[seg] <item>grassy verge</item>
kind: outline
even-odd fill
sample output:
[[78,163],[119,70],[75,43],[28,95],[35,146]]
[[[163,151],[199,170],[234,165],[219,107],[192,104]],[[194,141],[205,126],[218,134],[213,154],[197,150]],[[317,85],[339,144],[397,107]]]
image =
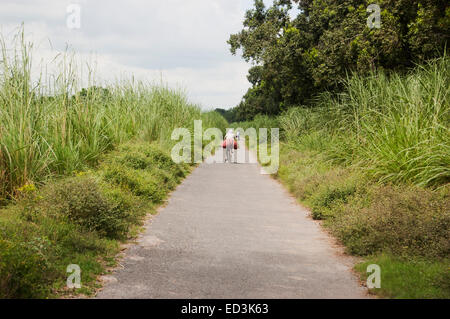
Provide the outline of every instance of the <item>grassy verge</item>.
[[[26,44],[22,35],[18,37],[21,41],[8,48],[4,41],[0,41],[2,57],[0,64],[0,298],[52,298],[80,294],[91,295],[98,286],[97,276],[104,273],[106,268],[114,265],[121,244],[137,235],[146,215],[155,213],[155,209],[190,171],[193,166],[173,163],[170,151],[175,142],[170,139],[174,128],[186,128],[192,132],[195,120],[203,120],[203,128],[215,127],[224,130],[227,124],[223,117],[214,112],[203,113],[198,106],[190,104],[183,93],[163,86],[154,86],[142,82],[128,81],[102,87],[94,85],[81,89],[81,76],[77,72],[76,63],[66,56],[60,59],[62,73],[46,78],[43,74],[37,82],[31,78],[31,44]],[[66,289],[67,266],[80,265],[82,288],[75,291]],[[96,83],[95,78],[90,78],[89,83]]]
[[372,257],[366,257],[366,262],[356,265],[356,270],[361,273],[361,279],[367,280],[366,272],[367,266],[371,264],[378,264],[382,270],[381,275],[381,289],[371,289],[371,293],[382,297],[397,298],[431,299],[432,298],[446,299],[450,298],[450,286],[449,261],[433,260],[418,258],[408,258],[410,259],[401,258],[384,254]]
[[310,107],[293,108],[275,119],[260,115],[252,122],[237,124],[243,127],[280,127],[282,136],[280,156],[280,168],[276,176],[298,199],[301,203],[310,208],[314,219],[323,220],[323,225],[345,246],[348,253],[362,257],[365,263],[355,266],[364,280],[367,276],[366,269],[368,264],[378,264],[381,268],[381,289],[373,289],[371,293],[390,298],[449,298],[450,215],[449,158],[449,125],[448,81],[450,69],[449,58],[442,58],[416,70],[407,76],[375,74],[368,78],[352,77],[347,84],[347,91],[338,96],[327,94],[318,97],[316,103]]
[[377,264],[381,267],[382,289],[374,289],[370,292],[383,297],[402,298],[449,298],[448,277],[450,273],[449,244],[450,215],[448,211],[450,200],[448,187],[433,191],[410,185],[379,184],[351,167],[344,167],[331,163],[320,153],[300,151],[282,143],[280,158],[281,165],[277,177],[299,200],[302,204],[310,208],[313,219],[324,220],[324,225],[345,247],[349,254],[361,256],[365,262],[355,268],[360,272],[363,279],[367,278],[367,264]]
[[[92,295],[99,286],[97,279],[99,275],[105,274],[106,269],[115,265],[121,244],[135,237],[140,231],[145,217],[156,212],[157,208],[193,168],[192,164],[174,163],[169,152],[159,144],[135,139],[118,146],[112,151],[101,156],[96,167],[64,177],[52,178],[38,188],[33,184],[28,184],[18,189],[14,203],[0,209],[0,298],[52,298],[77,295],[77,294]],[[67,266],[77,264],[81,270],[82,288],[74,290],[66,288]]]
[[20,198],[16,204],[0,210],[0,298],[43,298],[70,295],[75,292],[66,288],[67,266],[73,264],[79,265],[82,272],[82,288],[75,293],[89,295],[98,287],[97,276],[104,273],[106,267],[115,266],[115,257],[120,248],[120,244],[136,235],[146,215],[155,213],[155,209],[175,187],[192,169],[186,164],[174,164],[168,153],[156,145],[144,142],[134,141],[120,146],[116,151],[104,156],[98,169],[76,174],[72,176],[50,181],[39,190],[30,186],[21,189]]

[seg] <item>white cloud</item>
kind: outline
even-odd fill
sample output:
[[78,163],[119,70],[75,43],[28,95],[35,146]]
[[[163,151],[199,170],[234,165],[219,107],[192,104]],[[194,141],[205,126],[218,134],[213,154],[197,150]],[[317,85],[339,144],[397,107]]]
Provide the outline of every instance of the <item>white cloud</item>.
[[[238,57],[231,56],[226,42],[230,34],[240,31],[246,9],[252,6],[252,0],[167,0],[161,1],[129,0],[125,1],[97,0],[62,1],[38,0],[2,0],[0,7],[0,24],[3,34],[11,34],[11,29],[16,28],[23,20],[29,38],[36,42],[35,55],[36,60],[47,60],[63,51],[67,43],[85,59],[95,52],[97,64],[97,74],[101,79],[111,80],[120,75],[133,73],[139,78],[158,81],[161,77],[171,85],[185,88],[192,101],[201,104],[204,108],[219,107],[230,107],[237,104],[249,86],[246,76],[249,66]],[[66,6],[71,3],[79,3],[81,7],[81,30],[69,30],[66,26]],[[50,40],[53,50],[48,47]]]

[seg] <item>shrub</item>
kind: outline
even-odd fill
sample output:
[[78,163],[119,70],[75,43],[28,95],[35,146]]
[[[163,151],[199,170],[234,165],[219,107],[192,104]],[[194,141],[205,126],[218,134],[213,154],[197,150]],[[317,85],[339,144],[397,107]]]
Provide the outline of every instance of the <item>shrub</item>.
[[118,151],[112,153],[105,158],[103,166],[104,180],[120,186],[131,191],[135,196],[144,196],[156,203],[161,202],[165,197],[168,191],[173,189],[189,171],[189,166],[186,164],[176,164],[168,154],[157,146],[152,144],[134,141],[126,144],[119,147]]
[[44,237],[39,237],[35,230],[36,226],[18,221],[8,224],[0,223],[0,298],[13,298],[19,296],[23,298],[40,298],[46,296],[49,292],[49,285],[54,279],[56,275],[55,270],[48,258],[48,250],[50,250],[50,243],[48,239]]
[[151,204],[146,200],[133,194],[132,192],[122,188],[106,183],[102,183],[101,188],[103,192],[106,197],[113,205],[119,209],[128,213],[127,220],[131,225],[140,225],[144,216],[152,209]]
[[369,190],[370,204],[366,207],[354,203],[361,199],[356,197],[355,201],[336,210],[334,219],[329,224],[332,230],[343,242],[351,253],[359,255],[367,255],[382,252],[392,253],[396,255],[410,255],[434,257],[446,257],[450,255],[450,213],[448,209],[450,202],[448,195],[441,195],[437,193],[419,188],[413,188],[393,186],[379,186]]
[[146,143],[138,142],[133,142],[120,146],[117,152],[112,154],[107,157],[106,162],[109,163],[116,162],[127,167],[138,170],[144,170],[153,171],[156,167],[173,175],[178,181],[185,177],[189,170],[187,164],[175,164],[172,159],[165,151],[161,150],[158,146]]
[[324,184],[327,186],[321,188],[321,190],[314,194],[310,200],[312,204],[312,217],[315,219],[325,219],[333,215],[333,207],[337,205],[347,203],[347,199],[356,192],[356,185],[352,184],[334,185],[330,185]]
[[281,166],[278,176],[289,188],[294,195],[312,209],[313,218],[326,220],[325,224],[347,247],[349,252],[359,255],[367,255],[383,252],[393,253],[397,255],[409,255],[443,257],[450,253],[450,220],[448,186],[440,190],[427,190],[417,186],[390,186],[375,184],[368,179],[349,167],[345,168],[325,163],[322,155],[309,152],[299,152],[284,144],[281,150]]
[[85,229],[89,231],[95,231],[101,235],[111,238],[118,238],[124,236],[128,230],[128,221],[129,214],[123,205],[109,201],[100,189],[97,181],[92,177],[77,177],[65,179],[57,183],[49,185],[44,191],[43,195],[45,199],[42,203],[38,204],[38,210],[42,211],[46,210],[57,217],[63,216],[80,225]]
[[83,292],[88,293],[90,287],[95,281],[95,276],[102,272],[101,257],[106,258],[117,253],[118,247],[115,241],[100,238],[97,232],[88,232],[79,225],[63,219],[58,220],[53,217],[37,215],[33,221],[23,221],[10,207],[1,212],[7,214],[14,213],[14,217],[6,219],[0,221],[0,298],[45,298],[64,291],[66,277],[66,267],[70,264],[79,264],[83,272]]
[[104,177],[106,181],[113,183],[130,190],[134,194],[138,196],[143,196],[151,200],[155,203],[161,202],[164,198],[167,192],[166,185],[162,184],[155,175],[150,172],[143,170],[137,170],[116,164],[109,164],[104,167]]
[[145,154],[138,152],[134,150],[128,150],[125,154],[117,158],[117,162],[128,167],[138,170],[139,169],[151,169],[152,165],[154,165],[154,163],[152,163],[151,159],[146,156]]

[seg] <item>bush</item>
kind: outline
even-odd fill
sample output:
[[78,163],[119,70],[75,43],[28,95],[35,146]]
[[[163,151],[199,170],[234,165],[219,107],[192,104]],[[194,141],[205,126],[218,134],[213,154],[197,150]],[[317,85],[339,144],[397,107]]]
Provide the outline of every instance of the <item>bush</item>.
[[351,253],[359,255],[368,255],[383,252],[393,253],[395,255],[406,255],[436,257],[446,257],[450,255],[450,210],[450,199],[448,195],[442,195],[419,188],[413,188],[393,186],[379,186],[369,190],[370,203],[367,207],[360,205],[361,198],[355,198],[355,201],[343,206],[335,212],[335,218],[329,224],[333,232],[346,246]]
[[57,217],[63,216],[78,224],[88,231],[96,231],[99,235],[111,238],[119,238],[124,236],[127,232],[129,227],[128,222],[129,215],[125,207],[119,203],[115,203],[108,200],[101,190],[97,181],[92,177],[77,177],[65,179],[57,183],[49,185],[44,191],[43,195],[45,199],[44,204],[39,204],[38,210],[42,211],[46,210]]
[[131,142],[133,143],[128,143],[119,147],[118,151],[107,156],[104,163],[117,163],[136,170],[142,170],[153,171],[158,168],[172,175],[179,181],[186,176],[189,171],[188,165],[183,163],[179,164],[174,163],[171,157],[157,146],[151,144],[139,142]]
[[135,235],[146,214],[155,210],[153,204],[161,201],[189,170],[189,166],[174,164],[168,155],[157,146],[141,142],[120,146],[118,150],[106,155],[101,170],[97,173],[81,173],[74,177],[50,181],[39,190],[32,184],[26,185],[19,190],[20,197],[16,204],[4,208],[0,214],[0,298],[42,298],[68,292],[65,287],[66,267],[70,264],[79,264],[83,272],[83,287],[80,292],[89,294],[95,284],[96,276],[104,271],[104,263],[113,264],[113,256],[119,250],[118,240]]
[[440,190],[427,190],[417,186],[393,186],[376,184],[349,167],[345,168],[327,163],[322,155],[309,152],[298,152],[284,144],[281,150],[281,166],[277,177],[282,180],[296,197],[312,209],[312,216],[316,219],[326,219],[325,223],[332,231],[345,245],[350,253],[361,255],[368,255],[384,252],[400,255],[435,257],[444,257],[450,254],[450,213],[448,209],[450,203],[449,188],[445,187]]
[[[15,296],[20,296],[23,298],[37,298],[44,297],[49,291],[48,285],[51,281],[52,274],[44,257],[37,252],[29,248],[27,243],[20,244],[4,240],[0,240],[0,298],[11,298]],[[40,271],[35,271],[37,267]]]
[[322,152],[312,151],[307,147],[299,146],[294,143],[282,143],[280,155],[280,169],[277,176],[297,198],[312,209],[313,217],[317,219],[324,219],[324,225],[345,245],[348,252],[356,255],[365,256],[366,263],[357,269],[366,277],[366,265],[375,263],[381,265],[383,280],[382,289],[376,289],[376,293],[386,297],[425,298],[440,298],[448,296],[448,257],[450,253],[450,211],[450,188],[445,184],[438,190],[425,189],[418,186],[403,185],[399,186],[376,183],[368,174],[360,175],[360,167],[355,165],[347,166],[338,165]]
[[0,223],[0,298],[12,298],[18,296],[25,298],[39,298],[45,296],[49,291],[49,285],[54,279],[56,275],[55,270],[50,262],[48,252],[51,248],[51,242],[44,236],[40,236],[36,231],[36,225],[34,225],[16,220],[12,223]]
[[140,225],[144,216],[152,209],[151,204],[146,200],[135,195],[131,191],[106,183],[102,183],[101,188],[105,196],[114,206],[123,211],[127,212],[127,222],[131,225]]
[[88,232],[81,226],[72,222],[67,218],[58,218],[50,213],[46,216],[47,211],[42,204],[42,210],[35,214],[25,215],[33,220],[24,220],[19,211],[22,207],[11,206],[1,211],[0,217],[0,298],[45,298],[64,291],[66,277],[66,267],[70,264],[79,264],[83,272],[83,292],[89,293],[89,287],[95,283],[95,276],[102,272],[100,256],[105,258],[118,252],[118,247],[115,241],[100,238],[97,232]]
[[165,198],[167,191],[166,185],[155,175],[150,172],[142,170],[137,170],[116,164],[111,164],[104,167],[104,177],[106,181],[120,186],[131,191],[135,196],[143,196],[156,203],[160,203]]
[[105,158],[102,168],[103,172],[104,180],[120,186],[131,191],[135,196],[144,196],[155,203],[160,203],[165,197],[168,191],[174,189],[177,184],[189,173],[189,166],[186,164],[176,164],[168,154],[155,145],[141,142],[133,142],[120,146],[118,151],[110,154]]
[[334,215],[333,209],[336,205],[343,204],[347,203],[347,199],[356,192],[356,185],[345,183],[341,185],[331,185],[325,184],[325,186],[311,197],[310,201],[312,204],[312,217],[317,220],[321,219],[325,219]]

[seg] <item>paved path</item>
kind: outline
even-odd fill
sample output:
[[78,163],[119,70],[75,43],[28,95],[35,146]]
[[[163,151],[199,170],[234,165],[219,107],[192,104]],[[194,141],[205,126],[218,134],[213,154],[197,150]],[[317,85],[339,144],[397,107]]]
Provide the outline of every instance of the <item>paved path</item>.
[[[280,184],[266,175],[261,175],[258,164],[245,164],[241,157],[238,164],[201,164],[173,193],[168,204],[157,216],[153,217],[146,230],[137,243],[128,249],[121,268],[111,276],[96,298],[366,298],[366,290],[360,286],[351,269],[348,259],[340,255],[332,240],[321,230],[319,225],[308,217],[308,212],[296,204]],[[220,158],[222,153],[215,155]]]

